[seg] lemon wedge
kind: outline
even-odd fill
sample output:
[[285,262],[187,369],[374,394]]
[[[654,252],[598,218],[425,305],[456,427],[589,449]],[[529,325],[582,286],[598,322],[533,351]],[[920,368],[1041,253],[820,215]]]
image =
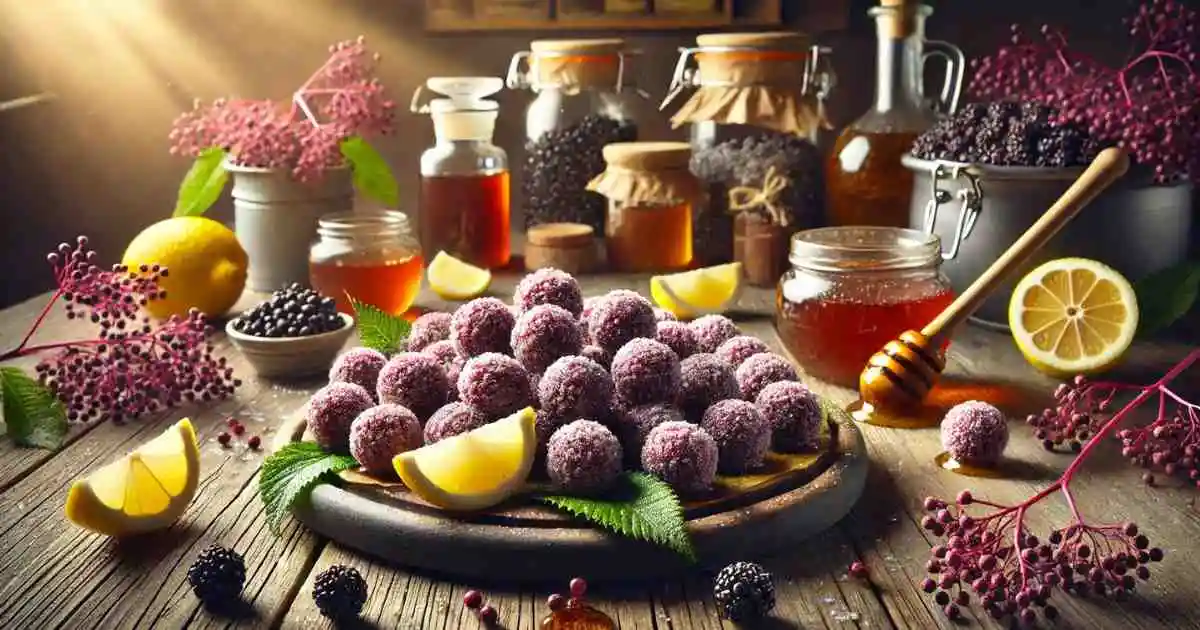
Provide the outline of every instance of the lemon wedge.
[[427,276],[430,286],[434,292],[444,299],[460,301],[472,299],[483,294],[490,285],[492,276],[489,270],[474,266],[456,258],[441,250],[428,265]]
[[530,473],[536,449],[537,440],[534,428],[535,414],[532,408],[525,408],[517,413],[468,432],[396,456],[393,460],[394,468],[407,487],[428,502],[448,510],[463,511],[483,509],[499,503],[520,489]]
[[72,522],[88,530],[111,536],[125,536],[167,528],[181,516],[195,496],[199,477],[199,453],[194,429],[189,419],[182,419],[167,429],[159,436],[137,448],[130,454],[95,471],[85,478],[75,481],[69,491],[66,504],[66,516]]
[[1101,372],[1115,365],[1131,345],[1138,326],[1139,313],[1135,293],[1129,281],[1112,268],[1094,260],[1078,258],[1064,258],[1047,262],[1032,271],[1017,283],[1009,304],[1009,324],[1017,347],[1034,367],[1048,374],[1060,377]]
[[650,282],[652,298],[657,305],[682,319],[687,319],[709,314],[721,313],[736,300],[741,288],[741,263],[734,262],[726,264],[707,267],[690,271],[652,277]]

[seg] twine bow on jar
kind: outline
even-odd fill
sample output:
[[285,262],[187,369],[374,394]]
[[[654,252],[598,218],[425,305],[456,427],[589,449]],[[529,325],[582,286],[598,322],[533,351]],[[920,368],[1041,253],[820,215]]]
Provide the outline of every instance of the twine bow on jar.
[[728,191],[729,205],[729,213],[734,214],[745,212],[758,212],[766,215],[770,221],[780,226],[788,226],[790,222],[789,212],[780,203],[779,198],[782,193],[790,184],[787,178],[777,173],[777,168],[772,165],[764,176],[761,188],[746,186],[733,187]]

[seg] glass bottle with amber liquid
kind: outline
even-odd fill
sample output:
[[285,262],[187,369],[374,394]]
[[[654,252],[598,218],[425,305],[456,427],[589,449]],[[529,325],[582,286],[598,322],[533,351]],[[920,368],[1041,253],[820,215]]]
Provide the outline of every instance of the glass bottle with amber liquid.
[[446,97],[432,100],[428,105],[419,106],[421,88],[413,95],[413,112],[431,114],[437,143],[423,153],[420,162],[419,232],[422,249],[428,259],[442,250],[470,264],[491,269],[506,267],[510,259],[510,174],[506,152],[491,142],[498,113],[498,103],[485,98],[503,89],[503,81],[497,77],[437,77],[427,80],[425,87]]
[[[869,10],[877,25],[877,75],[874,104],[871,109],[843,130],[836,140],[826,168],[827,215],[830,224],[908,227],[909,208],[914,176],[901,162],[901,157],[909,152],[914,139],[933,124],[941,114],[953,112],[957,107],[965,64],[961,50],[949,43],[924,39],[924,22],[933,11],[929,6],[906,0],[881,0],[881,6]],[[946,73],[941,92],[936,98],[927,98],[923,90],[925,62],[931,57],[942,57],[946,63]]]

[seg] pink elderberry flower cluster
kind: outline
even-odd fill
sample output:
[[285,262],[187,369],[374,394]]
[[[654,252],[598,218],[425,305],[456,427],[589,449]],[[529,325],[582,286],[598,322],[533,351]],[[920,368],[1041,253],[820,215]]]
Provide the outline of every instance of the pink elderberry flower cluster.
[[1098,143],[1126,148],[1137,163],[1151,170],[1157,182],[1171,182],[1189,179],[1200,183],[1200,68],[1197,53],[1200,31],[1200,13],[1181,0],[1154,0],[1142,3],[1133,16],[1124,23],[1137,51],[1122,65],[1113,67],[1069,49],[1066,34],[1043,24],[1040,37],[1028,37],[1014,24],[1011,42],[995,54],[975,61],[972,91],[985,100],[1018,99],[1043,103],[1058,109],[1060,122],[1082,125]]
[[194,157],[213,146],[227,150],[231,162],[238,166],[289,170],[298,181],[314,181],[327,171],[345,166],[340,147],[342,140],[355,136],[386,135],[393,130],[395,102],[389,98],[381,82],[374,74],[379,56],[370,52],[361,38],[331,45],[329,59],[294,93],[289,103],[269,100],[218,99],[206,106],[197,100],[192,109],[177,118],[169,135],[172,154]]
[[228,397],[240,383],[224,357],[216,357],[209,337],[212,331],[204,316],[195,310],[157,325],[142,313],[141,306],[166,295],[157,282],[170,272],[156,265],[132,269],[119,264],[105,269],[95,264],[96,253],[88,248],[87,238],[79,237],[74,246],[64,243],[46,258],[53,268],[58,286],[56,297],[63,302],[68,319],[86,319],[100,328],[96,338],[39,345],[27,345],[56,299],[50,302],[17,349],[8,354],[14,356],[46,352],[52,353],[35,367],[39,380],[63,402],[69,420],[109,419],[121,422],[186,402],[219,400]]

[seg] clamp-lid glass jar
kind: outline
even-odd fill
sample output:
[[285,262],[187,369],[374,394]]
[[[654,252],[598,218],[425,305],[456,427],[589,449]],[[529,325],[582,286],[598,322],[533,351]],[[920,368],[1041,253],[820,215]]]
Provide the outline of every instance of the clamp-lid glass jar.
[[531,89],[536,95],[525,113],[526,152],[522,178],[521,202],[527,227],[544,223],[570,222],[589,225],[598,233],[604,228],[605,200],[587,189],[588,182],[606,169],[601,150],[606,144],[637,140],[637,110],[645,104],[645,97],[628,84],[631,54],[622,39],[587,39],[582,40],[539,40],[531,42],[530,50],[515,53],[510,64],[507,83],[511,89]]
[[608,169],[589,183],[588,189],[602,194],[609,199],[605,236],[609,268],[625,272],[653,272],[674,271],[686,268],[692,262],[692,204],[701,194],[700,184],[689,170],[690,144],[677,142],[632,142],[609,144],[602,150]]
[[939,237],[905,228],[852,226],[821,228],[800,232],[792,236],[790,259],[792,269],[785,273],[777,288],[775,325],[782,342],[809,375],[839,385],[856,388],[860,373],[871,356],[906,330],[922,328],[951,303],[954,297],[948,279],[941,273],[942,252]]
[[348,297],[374,306],[390,314],[402,314],[412,305],[420,289],[424,262],[420,247],[404,214],[396,211],[349,212],[324,215],[318,221],[318,238],[310,249],[309,261],[311,285],[322,294],[336,298],[339,310],[346,313],[354,313]]

